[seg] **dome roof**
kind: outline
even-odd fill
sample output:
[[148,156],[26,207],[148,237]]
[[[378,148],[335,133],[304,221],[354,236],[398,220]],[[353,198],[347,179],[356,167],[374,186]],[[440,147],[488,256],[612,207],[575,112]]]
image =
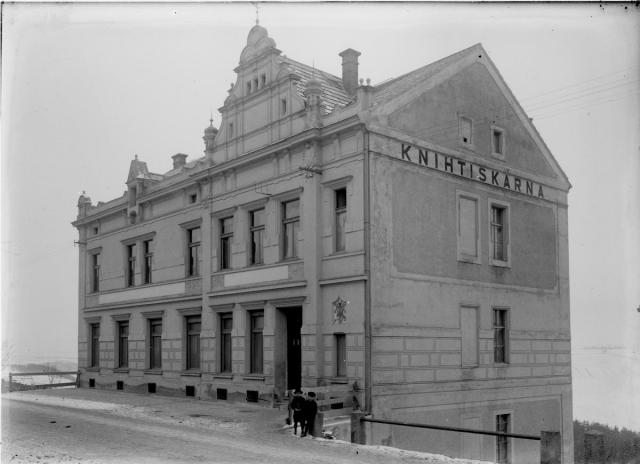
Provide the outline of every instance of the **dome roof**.
[[204,133],[208,135],[208,134],[212,134],[214,135],[218,133],[218,129],[216,128],[211,124],[211,125],[205,128]]
[[247,44],[243,50],[240,57],[240,63],[243,63],[252,59],[259,55],[266,50],[270,48],[275,48],[276,45],[274,40],[268,36],[268,31],[263,27],[259,25],[255,25],[250,31],[247,40]]

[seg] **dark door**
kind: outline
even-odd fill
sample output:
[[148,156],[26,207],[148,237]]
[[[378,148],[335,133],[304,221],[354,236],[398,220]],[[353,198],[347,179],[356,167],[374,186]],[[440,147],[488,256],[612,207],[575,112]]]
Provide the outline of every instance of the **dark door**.
[[302,315],[300,309],[287,311],[287,389],[295,389],[301,387],[301,337],[300,333],[302,322]]

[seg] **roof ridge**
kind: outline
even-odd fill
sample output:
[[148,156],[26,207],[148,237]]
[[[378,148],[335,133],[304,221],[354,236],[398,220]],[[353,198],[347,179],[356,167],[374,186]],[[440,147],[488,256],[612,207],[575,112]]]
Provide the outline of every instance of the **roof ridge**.
[[479,42],[475,44],[459,51],[451,54],[432,62],[403,74],[397,77],[388,79],[384,81],[376,87],[375,85],[375,90],[380,90],[385,87],[390,85],[410,75],[419,73],[427,68],[434,66],[443,62],[451,59],[456,56],[466,54],[471,50],[478,47],[482,48],[482,44]]
[[283,60],[288,61],[301,66],[310,70],[315,70],[315,72],[319,72],[327,77],[337,81],[342,81],[341,77],[336,76],[328,72],[313,66],[308,65],[302,62],[286,56],[287,57],[282,57]]

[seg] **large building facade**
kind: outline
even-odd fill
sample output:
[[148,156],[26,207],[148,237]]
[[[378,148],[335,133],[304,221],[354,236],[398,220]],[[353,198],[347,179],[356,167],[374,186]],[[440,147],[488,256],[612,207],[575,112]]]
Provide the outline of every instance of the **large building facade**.
[[[221,109],[220,128],[210,126],[204,131],[205,156],[189,162],[184,154],[175,154],[171,171],[153,174],[142,160],[132,160],[124,196],[95,206],[84,193],[78,201],[79,261],[79,362],[82,385],[137,391],[268,402],[282,400],[291,388],[322,390],[344,385],[353,392],[354,403],[377,418],[534,434],[546,429],[563,433],[563,462],[572,462],[572,433],[567,222],[568,180],[480,44],[376,86],[358,79],[358,52],[349,48],[341,53],[343,75],[339,78],[283,56],[264,28],[256,25],[250,32],[236,69],[237,79]],[[528,463],[537,460],[538,443],[378,425],[371,428],[370,442],[503,462]]]

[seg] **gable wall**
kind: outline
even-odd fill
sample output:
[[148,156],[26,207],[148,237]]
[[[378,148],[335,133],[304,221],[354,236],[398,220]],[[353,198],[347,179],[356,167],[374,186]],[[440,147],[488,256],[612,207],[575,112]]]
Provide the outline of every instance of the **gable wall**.
[[[481,63],[474,63],[444,82],[425,92],[407,105],[393,112],[388,119],[389,126],[403,131],[408,134],[434,143],[441,146],[462,151],[486,159],[497,159],[491,155],[491,129],[492,123],[505,130],[505,164],[524,171],[546,177],[555,177],[555,173],[538,148],[528,131],[522,124],[487,70]],[[473,123],[472,146],[466,146],[459,142],[458,114],[472,119]]]

